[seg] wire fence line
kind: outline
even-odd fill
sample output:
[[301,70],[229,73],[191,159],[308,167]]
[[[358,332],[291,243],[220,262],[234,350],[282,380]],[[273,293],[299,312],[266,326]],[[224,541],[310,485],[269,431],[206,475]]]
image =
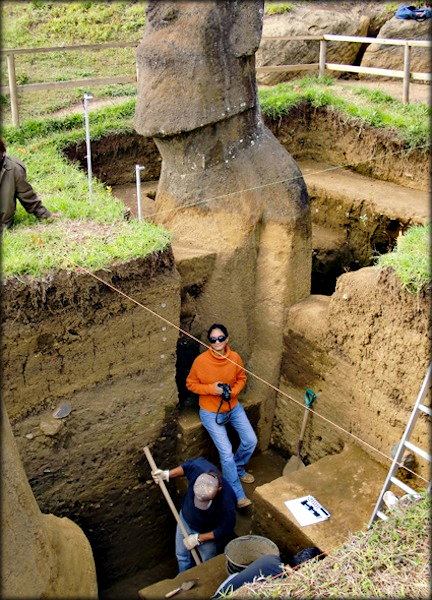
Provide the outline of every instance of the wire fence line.
[[[426,40],[411,40],[325,34],[318,36],[263,36],[261,41],[314,41],[319,42],[319,63],[285,65],[270,65],[256,67],[256,73],[273,72],[285,72],[312,71],[322,75],[327,71],[337,71],[349,73],[357,73],[381,77],[402,79],[403,91],[403,103],[409,103],[409,86],[411,80],[428,82],[432,80],[432,73],[417,72],[411,71],[411,51],[412,47],[431,48],[431,42]],[[2,58],[6,57],[8,78],[8,85],[1,86],[1,94],[10,96],[12,123],[16,128],[20,126],[18,99],[19,93],[28,93],[34,91],[54,89],[65,87],[76,88],[86,86],[133,83],[137,83],[139,76],[138,64],[136,67],[136,72],[121,76],[96,78],[90,78],[51,82],[18,85],[16,73],[16,56],[28,54],[75,51],[98,51],[113,48],[134,48],[138,47],[138,42],[111,42],[113,43],[33,48],[1,49],[0,54]],[[337,42],[402,46],[404,50],[404,57],[403,70],[359,66],[327,62],[327,54],[328,42]]]

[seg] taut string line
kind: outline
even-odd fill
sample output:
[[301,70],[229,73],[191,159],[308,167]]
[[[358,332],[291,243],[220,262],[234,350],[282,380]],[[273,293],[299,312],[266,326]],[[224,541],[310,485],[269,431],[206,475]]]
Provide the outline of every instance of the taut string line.
[[[128,295],[90,271],[73,262],[76,268],[100,282],[114,291],[137,305],[175,329],[210,350],[211,347],[181,328],[143,304]],[[393,459],[367,442],[317,412],[311,408],[307,408],[310,412],[354,439],[380,455],[387,460],[393,461]],[[303,404],[288,394],[243,366],[244,371],[265,385],[269,387],[281,395],[296,403],[303,408],[306,408]],[[397,463],[398,465],[428,484],[428,481],[420,475],[412,471],[401,463]],[[226,357],[226,360],[238,366],[236,362]]]

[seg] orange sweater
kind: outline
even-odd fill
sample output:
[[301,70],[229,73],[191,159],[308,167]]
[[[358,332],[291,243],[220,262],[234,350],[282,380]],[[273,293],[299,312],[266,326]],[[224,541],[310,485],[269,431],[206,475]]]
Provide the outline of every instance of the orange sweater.
[[[226,354],[222,356],[215,355],[211,350],[207,350],[198,356],[195,360],[186,381],[186,387],[191,391],[199,395],[199,404],[201,408],[216,413],[222,398],[214,394],[214,385],[216,382],[227,383],[231,386],[231,395],[230,404],[232,409],[238,402],[238,394],[242,391],[246,384],[247,379],[242,360],[239,354],[226,346]],[[220,413],[226,413],[230,409],[228,402],[222,401]]]

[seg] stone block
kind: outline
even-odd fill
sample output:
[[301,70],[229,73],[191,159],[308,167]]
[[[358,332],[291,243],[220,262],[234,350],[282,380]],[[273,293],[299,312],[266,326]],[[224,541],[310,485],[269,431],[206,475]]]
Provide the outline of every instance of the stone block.
[[[285,561],[303,548],[315,546],[328,553],[344,543],[350,534],[366,528],[388,471],[359,447],[346,445],[343,451],[339,454],[326,457],[303,469],[281,477],[256,489],[253,496],[254,504],[254,529],[277,544]],[[285,505],[285,501],[301,497],[307,495],[311,495],[328,510],[331,516],[328,520],[302,527]]]

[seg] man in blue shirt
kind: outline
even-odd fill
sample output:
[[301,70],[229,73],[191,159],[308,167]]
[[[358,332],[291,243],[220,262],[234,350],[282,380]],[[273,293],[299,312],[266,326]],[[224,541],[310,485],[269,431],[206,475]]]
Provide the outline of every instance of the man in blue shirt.
[[188,480],[188,488],[182,500],[180,516],[189,535],[185,539],[177,523],[176,538],[176,554],[180,573],[196,565],[190,552],[194,547],[199,547],[199,553],[203,562],[223,552],[225,546],[234,536],[234,529],[236,521],[236,496],[230,485],[215,466],[204,458],[200,458],[192,459],[170,470],[163,470],[159,469],[152,471],[152,476],[157,485],[161,479],[165,481],[181,476],[186,476]]

